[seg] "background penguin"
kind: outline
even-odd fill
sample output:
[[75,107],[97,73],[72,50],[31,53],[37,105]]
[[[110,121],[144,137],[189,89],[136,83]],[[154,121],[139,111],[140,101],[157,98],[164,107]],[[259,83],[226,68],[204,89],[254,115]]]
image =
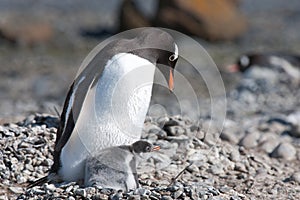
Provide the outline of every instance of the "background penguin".
[[293,80],[294,78],[294,82],[299,82],[300,80],[300,55],[291,54],[283,53],[250,53],[242,55],[238,58],[236,63],[227,67],[227,70],[231,72],[235,72],[239,71],[244,73],[254,67],[259,67],[263,69],[275,70],[279,72],[284,72],[289,75]]
[[35,181],[30,187],[50,181],[81,181],[84,177],[84,162],[87,157],[107,147],[122,145],[128,145],[140,139],[142,129],[151,98],[155,70],[157,64],[161,64],[165,66],[169,66],[167,70],[163,70],[162,72],[168,82],[169,89],[172,90],[174,86],[173,79],[173,71],[178,58],[178,48],[171,35],[164,31],[156,28],[145,28],[139,35],[132,39],[118,39],[111,42],[98,52],[89,63],[76,78],[69,90],[66,98],[61,116],[61,120],[57,131],[57,135],[54,152],[54,163],[48,176]]
[[145,154],[154,151],[161,149],[159,146],[155,146],[145,141],[138,141],[129,146],[124,145],[113,147],[101,150],[97,155],[89,157],[86,161],[85,172],[85,178],[84,182],[85,186],[100,186],[104,188],[114,188],[112,189],[127,191],[131,189],[135,189],[139,187],[137,174],[136,169],[138,163],[141,159],[145,158]]

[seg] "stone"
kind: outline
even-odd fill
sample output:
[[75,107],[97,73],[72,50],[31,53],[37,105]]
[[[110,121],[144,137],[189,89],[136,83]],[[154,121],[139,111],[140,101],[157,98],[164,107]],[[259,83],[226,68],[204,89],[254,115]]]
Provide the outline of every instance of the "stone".
[[240,154],[238,150],[234,149],[232,149],[232,151],[230,153],[230,160],[235,162],[240,161]]
[[54,191],[56,190],[56,188],[54,184],[45,184],[45,190]]
[[24,188],[18,187],[9,187],[9,190],[14,193],[17,194],[22,194],[24,190],[22,189]]
[[185,129],[183,127],[177,126],[168,126],[163,129],[166,131],[166,132],[168,136],[179,136],[184,134],[185,133]]
[[215,175],[225,174],[224,173],[223,166],[219,164],[217,165],[212,165],[208,171]]
[[293,173],[292,177],[291,175],[291,180],[292,180],[298,183],[299,185],[300,181],[300,171]]
[[254,131],[250,133],[248,133],[240,140],[239,145],[241,145],[245,147],[246,148],[253,148],[257,146],[258,145],[258,141],[260,137],[260,136],[259,132],[255,131]]
[[139,188],[135,190],[134,193],[134,194],[143,196],[148,195],[152,194],[150,193],[152,192],[144,188]]
[[87,195],[86,190],[81,188],[79,188],[75,190],[75,194],[81,196],[82,197],[86,197]]
[[271,154],[271,157],[278,158],[282,158],[286,160],[292,160],[296,158],[296,151],[295,147],[291,144],[286,142],[282,143],[280,143],[273,151]]
[[221,139],[227,141],[231,142],[233,144],[237,144],[238,142],[238,137],[234,134],[233,133],[226,130],[222,132],[220,136]]
[[264,152],[268,153],[272,153],[272,152],[276,147],[277,145],[278,147],[279,141],[278,139],[268,139],[266,140],[262,143],[259,145],[259,148],[263,150]]

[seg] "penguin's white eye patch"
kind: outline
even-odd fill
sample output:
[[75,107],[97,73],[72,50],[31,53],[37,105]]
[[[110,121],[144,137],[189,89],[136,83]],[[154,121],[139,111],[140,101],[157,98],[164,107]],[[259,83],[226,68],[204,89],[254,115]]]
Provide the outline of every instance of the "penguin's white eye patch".
[[249,57],[244,55],[244,57],[243,55],[240,59],[240,63],[244,66],[250,65],[249,64],[250,62]]
[[178,47],[175,43],[175,49],[174,54],[173,54],[169,57],[169,61],[174,61],[178,59],[178,54],[179,56],[178,52],[179,54]]
[[174,54],[173,54],[169,57],[169,61],[173,61],[172,62],[176,60],[178,57],[178,55]]

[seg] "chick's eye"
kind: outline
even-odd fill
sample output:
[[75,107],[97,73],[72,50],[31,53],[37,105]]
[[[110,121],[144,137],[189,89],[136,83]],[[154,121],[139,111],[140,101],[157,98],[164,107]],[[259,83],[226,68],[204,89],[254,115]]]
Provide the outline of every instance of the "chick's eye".
[[147,152],[150,152],[151,151],[151,147],[149,146],[147,146],[146,149]]
[[169,61],[173,61],[171,62],[175,61],[178,57],[177,55],[173,54],[169,57]]

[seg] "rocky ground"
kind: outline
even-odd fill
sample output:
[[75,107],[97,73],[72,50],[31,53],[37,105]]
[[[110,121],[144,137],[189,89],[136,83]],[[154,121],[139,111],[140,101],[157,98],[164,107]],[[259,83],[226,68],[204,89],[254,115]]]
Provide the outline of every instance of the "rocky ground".
[[[299,136],[300,110],[294,109],[300,107],[298,86],[283,82],[277,78],[276,88],[269,86],[275,82],[267,82],[260,84],[262,80],[256,76],[243,79],[233,91],[228,94],[228,107],[229,115],[224,124],[224,128],[220,135],[217,130],[209,135],[205,127],[210,123],[210,118],[205,119],[200,123],[194,122],[188,118],[180,116],[151,118],[147,118],[142,138],[161,146],[161,150],[153,155],[139,166],[139,177],[141,188],[125,192],[96,187],[85,188],[75,183],[49,184],[26,189],[28,183],[46,175],[53,162],[52,154],[58,117],[48,115],[32,115],[17,124],[11,123],[0,127],[1,141],[1,158],[0,162],[1,180],[0,199],[7,199],[15,198],[22,199],[127,199],[298,199],[300,192],[300,171],[298,167],[300,163],[300,141]],[[268,97],[276,95],[276,107],[273,101],[263,100]],[[247,106],[247,113],[240,109]],[[262,101],[250,101],[258,98]],[[289,75],[281,75],[282,78]]]
[[[227,116],[222,131],[216,128],[207,135],[207,127],[210,122],[209,114],[202,116],[201,122],[195,122],[183,116],[160,116],[146,120],[143,138],[161,146],[161,150],[139,166],[141,188],[134,191],[122,192],[99,188],[84,188],[74,182],[58,185],[48,184],[30,189],[26,189],[27,183],[46,175],[53,162],[52,153],[58,119],[53,107],[61,108],[66,92],[81,62],[90,50],[99,43],[101,39],[87,39],[80,36],[80,29],[100,24],[109,26],[114,24],[115,17],[108,16],[108,8],[98,3],[69,4],[48,2],[26,6],[16,1],[0,1],[0,22],[6,21],[10,24],[22,23],[22,18],[26,23],[42,18],[57,31],[50,45],[35,45],[31,47],[21,42],[16,46],[1,40],[0,51],[1,66],[0,71],[0,101],[0,199],[105,199],[116,199],[122,198],[133,199],[298,199],[300,195],[300,100],[299,85],[290,82],[290,77],[275,72],[276,79],[270,78],[265,81],[257,77],[223,74],[223,78],[227,91]],[[290,51],[299,52],[299,0],[290,0],[289,4],[279,0],[262,1],[254,0],[250,2],[242,1],[241,8],[249,20],[249,30],[240,40],[232,42],[223,42],[212,44],[198,39],[219,66],[233,62],[236,56],[246,51]],[[203,109],[211,107],[202,105]],[[93,4],[94,10],[88,6]],[[99,13],[97,8],[103,8]],[[28,13],[33,14],[28,19]],[[48,114],[34,114],[38,112]]]

